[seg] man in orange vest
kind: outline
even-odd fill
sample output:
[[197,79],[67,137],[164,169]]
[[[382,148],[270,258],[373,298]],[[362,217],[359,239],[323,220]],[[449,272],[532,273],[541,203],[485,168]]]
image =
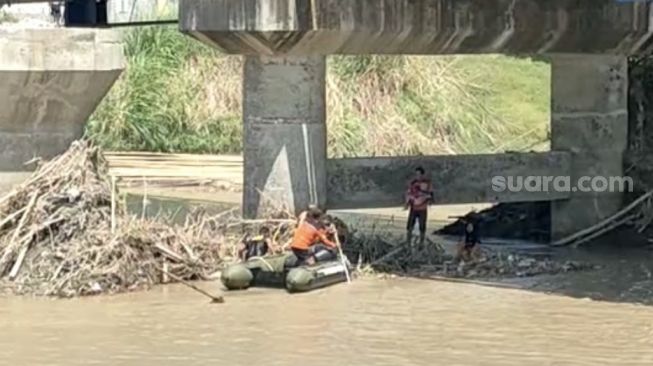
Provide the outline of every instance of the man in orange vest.
[[327,237],[328,229],[323,220],[324,216],[321,210],[315,207],[311,207],[305,214],[300,215],[300,220],[290,245],[290,248],[296,259],[290,266],[295,266],[307,264],[310,265],[320,262],[331,260],[336,258],[335,249],[337,249],[337,245]]
[[433,201],[433,192],[431,182],[426,176],[425,171],[422,167],[417,167],[415,170],[416,175],[414,179],[410,181],[405,199],[405,207],[410,210],[407,223],[407,241],[410,243],[412,239],[412,233],[416,223],[419,223],[420,239],[420,243],[424,242],[425,238],[428,209],[429,204]]

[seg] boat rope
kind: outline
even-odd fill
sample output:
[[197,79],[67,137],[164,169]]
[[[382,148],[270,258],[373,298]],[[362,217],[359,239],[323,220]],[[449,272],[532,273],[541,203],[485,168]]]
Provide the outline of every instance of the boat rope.
[[261,261],[267,266],[270,271],[274,271],[274,269],[270,264],[270,263],[266,261],[263,257],[257,256],[255,256],[250,258],[251,259],[256,259]]

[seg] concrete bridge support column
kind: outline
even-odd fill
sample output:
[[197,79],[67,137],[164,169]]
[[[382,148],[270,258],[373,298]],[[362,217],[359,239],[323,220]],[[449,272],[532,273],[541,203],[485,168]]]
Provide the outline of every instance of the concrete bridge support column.
[[[623,176],[623,155],[627,146],[628,124],[627,95],[628,85],[626,57],[618,56],[559,55],[553,58],[552,69],[552,150],[562,150],[571,152],[571,174],[570,181],[571,195],[569,200],[552,202],[552,214],[551,221],[552,239],[560,238],[592,225],[618,211],[622,204],[623,192],[603,190],[604,178],[619,177]],[[589,181],[584,181],[584,188],[595,188],[588,192],[575,188],[580,177],[601,177],[594,181],[595,187],[591,186]]]
[[244,138],[244,169],[243,214],[250,218],[262,215],[270,205],[283,204],[292,211],[298,212],[313,203],[323,206],[326,201],[326,160],[325,57],[279,58],[253,56],[246,59],[244,70],[243,100]]

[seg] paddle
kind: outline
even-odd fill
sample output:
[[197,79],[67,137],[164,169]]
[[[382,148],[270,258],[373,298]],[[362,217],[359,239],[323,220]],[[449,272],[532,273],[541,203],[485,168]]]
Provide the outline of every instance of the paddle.
[[346,277],[348,284],[351,283],[351,279],[348,267],[346,262],[345,259],[344,253],[343,253],[337,230],[334,225],[332,225],[334,233],[335,239],[339,252],[340,259],[345,271]]
[[176,281],[198,292],[199,293],[204,295],[211,299],[211,303],[225,303],[223,296],[215,296],[201,289],[189,282],[161,268],[155,266],[155,268],[167,275]]

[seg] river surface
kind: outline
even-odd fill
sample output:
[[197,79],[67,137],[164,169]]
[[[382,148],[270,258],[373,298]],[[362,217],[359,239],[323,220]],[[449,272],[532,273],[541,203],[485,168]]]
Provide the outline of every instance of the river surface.
[[[262,290],[228,293],[225,304],[211,304],[202,296],[185,287],[169,286],[134,294],[60,301],[13,298],[0,299],[0,363],[10,365],[272,365],[517,365],[653,365],[653,308],[639,305],[599,302],[525,291],[412,279],[376,280],[363,279],[302,295],[289,295],[282,291]],[[217,291],[218,284],[203,284],[206,289]]]
[[[604,266],[597,271],[497,282],[522,288],[515,289],[403,278],[381,280],[366,278],[301,295],[290,295],[281,290],[256,289],[225,293],[226,304],[210,304],[206,298],[186,287],[177,285],[159,286],[148,292],[67,300],[0,297],[0,365],[203,365],[378,365],[589,365],[653,365],[653,251],[624,251],[603,253],[594,251],[552,251],[537,244],[501,242],[508,249],[588,260]],[[201,283],[202,288],[217,294],[221,292],[220,283]],[[155,212],[180,211],[176,206],[160,205]]]

